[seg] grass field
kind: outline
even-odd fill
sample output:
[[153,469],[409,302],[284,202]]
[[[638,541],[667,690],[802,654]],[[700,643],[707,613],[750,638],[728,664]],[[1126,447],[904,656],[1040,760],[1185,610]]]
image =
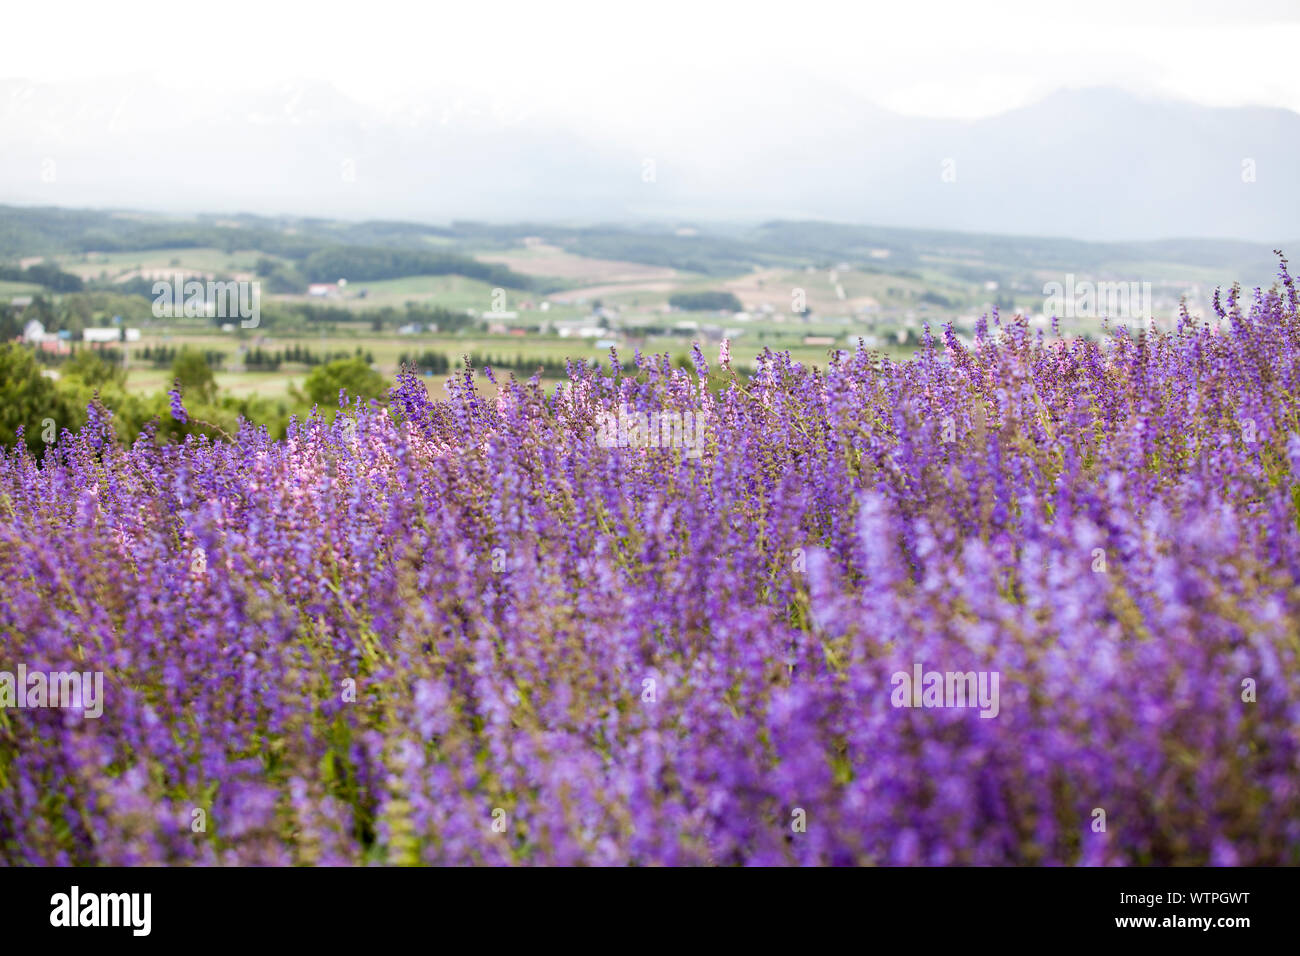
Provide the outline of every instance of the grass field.
[[[215,376],[218,387],[223,391],[240,398],[255,396],[267,398],[277,398],[287,394],[291,386],[300,386],[307,375],[300,371],[290,373],[278,372],[218,372]],[[168,368],[156,369],[148,366],[131,368],[128,373],[127,389],[132,392],[148,394],[166,390],[171,387],[172,377]]]
[[[456,275],[412,276],[395,279],[349,283],[343,299],[324,299],[302,295],[278,295],[273,297],[276,301],[297,302],[321,305],[342,305],[357,311],[387,307],[404,308],[408,302],[437,306],[456,311],[473,310],[477,312],[489,311],[493,304],[493,286],[485,282]],[[510,301],[523,294],[507,289],[507,297]]]
[[42,290],[41,286],[37,284],[4,280],[0,280],[0,301],[5,301],[14,296],[39,294]]
[[114,253],[92,253],[81,256],[61,257],[57,260],[60,268],[87,280],[106,278],[113,280],[129,278],[141,271],[148,273],[171,269],[225,276],[244,273],[251,274],[257,260],[266,255],[256,250],[241,250],[230,252],[214,248],[176,248],[142,251]]
[[[358,347],[373,357],[375,369],[391,380],[398,372],[400,355],[431,351],[443,354],[454,369],[466,354],[513,362],[520,357],[526,361],[607,360],[608,348],[596,348],[594,339],[560,338],[552,336],[418,335],[375,334],[361,326],[325,335],[251,336],[241,339],[229,334],[195,330],[179,330],[148,335],[129,346],[128,390],[145,393],[165,390],[171,383],[170,368],[157,368],[138,357],[145,347],[190,348],[224,355],[223,369],[215,374],[219,387],[237,396],[281,397],[294,385],[300,386],[311,370],[303,365],[285,364],[277,371],[242,371],[241,345],[275,353],[300,345],[319,355],[339,353],[354,354]],[[739,369],[751,368],[753,358],[765,345],[779,351],[789,351],[794,359],[809,365],[825,365],[831,346],[802,346],[802,335],[827,330],[812,326],[783,330],[756,325],[733,343],[733,363]],[[676,359],[690,355],[691,339],[683,336],[652,336],[618,344],[619,357],[630,360],[636,347],[646,354],[667,353]],[[855,337],[839,328],[835,347],[854,349]],[[717,362],[717,344],[702,344],[707,360]],[[911,351],[889,349],[896,358]],[[556,382],[547,379],[548,388]]]
[[586,285],[672,279],[681,274],[677,270],[625,261],[591,258],[577,255],[555,247],[543,244],[516,248],[499,253],[486,253],[476,257],[483,261],[499,263],[526,275],[558,278]]

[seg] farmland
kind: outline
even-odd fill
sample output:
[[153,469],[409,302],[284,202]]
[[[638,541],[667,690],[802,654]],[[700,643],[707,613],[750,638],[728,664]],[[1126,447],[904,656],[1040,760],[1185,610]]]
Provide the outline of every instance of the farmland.
[[[1257,277],[1266,248],[1248,261],[1239,244],[1208,248],[1180,243],[1110,246],[856,228],[806,223],[769,224],[757,230],[635,229],[596,226],[360,223],[235,217],[179,218],[7,209],[0,280],[0,324],[11,339],[38,321],[49,341],[33,352],[59,390],[57,428],[82,424],[87,399],[95,390],[129,439],[141,433],[176,376],[173,361],[188,350],[204,357],[212,389],[198,376],[204,420],[229,432],[243,417],[283,437],[292,416],[307,414],[337,374],[319,367],[359,356],[375,375],[362,398],[379,399],[406,361],[417,363],[437,394],[446,395],[442,378],[468,361],[523,380],[535,374],[548,391],[565,380],[565,362],[607,362],[611,345],[625,364],[641,354],[667,354],[682,368],[695,341],[710,349],[728,340],[735,371],[748,377],[764,349],[784,353],[803,366],[823,366],[836,354],[863,347],[898,361],[913,356],[927,334],[950,322],[959,341],[969,344],[980,315],[1023,313],[1035,333],[1102,336],[1105,317],[1051,319],[1045,312],[1046,283],[1110,277],[1147,278],[1146,299],[1115,321],[1138,328],[1174,322],[1181,299],[1198,316],[1208,315],[1215,254],[1232,269],[1226,280]],[[156,284],[195,281],[257,286],[261,311],[256,322],[204,313],[158,312]],[[64,377],[60,369],[81,349],[95,349],[117,368]],[[12,404],[0,417],[0,437],[9,442],[21,425],[33,450],[33,425]],[[120,341],[86,345],[91,335]]]

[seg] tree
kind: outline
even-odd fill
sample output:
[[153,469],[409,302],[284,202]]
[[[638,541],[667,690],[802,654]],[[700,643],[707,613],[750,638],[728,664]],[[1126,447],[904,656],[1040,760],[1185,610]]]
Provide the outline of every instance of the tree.
[[304,382],[304,390],[307,396],[318,405],[331,407],[337,404],[340,389],[345,389],[349,398],[373,399],[382,397],[387,390],[388,384],[385,378],[371,368],[363,359],[357,357],[337,360],[315,367]]
[[23,326],[33,320],[40,321],[48,332],[57,331],[56,324],[56,314],[50,301],[44,296],[39,294],[34,297],[32,302],[24,309],[20,321]]
[[106,360],[94,350],[84,348],[75,352],[62,368],[63,376],[76,376],[87,385],[97,387],[113,384],[124,388],[126,379],[125,370],[118,365]]
[[6,342],[18,337],[22,334],[22,324],[14,311],[6,307],[0,309],[0,342]]
[[61,391],[53,380],[44,375],[31,350],[13,343],[0,345],[0,443],[9,448],[16,443],[18,427],[23,427],[25,444],[33,454],[39,454],[47,438],[53,441],[62,430],[79,428],[85,421],[84,407],[79,408]]
[[172,375],[180,384],[183,394],[190,400],[206,404],[213,402],[216,396],[215,376],[204,355],[196,350],[186,347],[178,353],[172,365]]
[[738,298],[731,292],[719,291],[703,291],[678,293],[670,296],[669,302],[671,306],[686,311],[729,311],[734,312],[741,311],[743,307]]

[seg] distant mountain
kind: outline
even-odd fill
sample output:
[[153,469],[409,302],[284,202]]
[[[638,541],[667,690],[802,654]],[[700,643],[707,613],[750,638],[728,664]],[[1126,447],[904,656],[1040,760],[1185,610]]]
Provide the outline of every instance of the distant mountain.
[[535,115],[511,115],[448,93],[383,113],[350,100],[325,83],[304,82],[232,95],[180,90],[140,77],[92,83],[42,84],[0,80],[0,202],[186,211],[241,211],[348,218],[631,221],[636,220],[818,218],[920,228],[1117,240],[1204,236],[1283,243],[1300,233],[1299,114],[1276,108],[1213,109],[1185,103],[1145,100],[1109,88],[1061,92],[1032,105],[978,121],[918,119],[887,112],[852,94],[804,82],[776,83],[763,109],[652,121],[618,130]]

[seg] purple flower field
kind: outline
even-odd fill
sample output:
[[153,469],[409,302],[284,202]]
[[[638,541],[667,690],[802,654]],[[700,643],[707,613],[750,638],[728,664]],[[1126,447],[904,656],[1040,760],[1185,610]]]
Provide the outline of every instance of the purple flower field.
[[0,862],[11,864],[1300,864],[1300,307],[1284,262],[1274,290],[1224,294],[1219,319],[1156,332],[1113,331],[1101,341],[1046,339],[1021,320],[983,324],[970,348],[943,330],[903,365],[859,349],[815,370],[768,352],[747,382],[696,351],[696,371],[673,367],[665,355],[571,367],[570,381],[550,396],[534,383],[508,383],[490,400],[468,374],[436,388],[403,374],[386,404],[298,422],[280,443],[248,424],[232,441],[120,444],[103,413],[37,460],[20,450],[0,455],[0,671],[103,672],[102,716],[50,705],[0,708]]

